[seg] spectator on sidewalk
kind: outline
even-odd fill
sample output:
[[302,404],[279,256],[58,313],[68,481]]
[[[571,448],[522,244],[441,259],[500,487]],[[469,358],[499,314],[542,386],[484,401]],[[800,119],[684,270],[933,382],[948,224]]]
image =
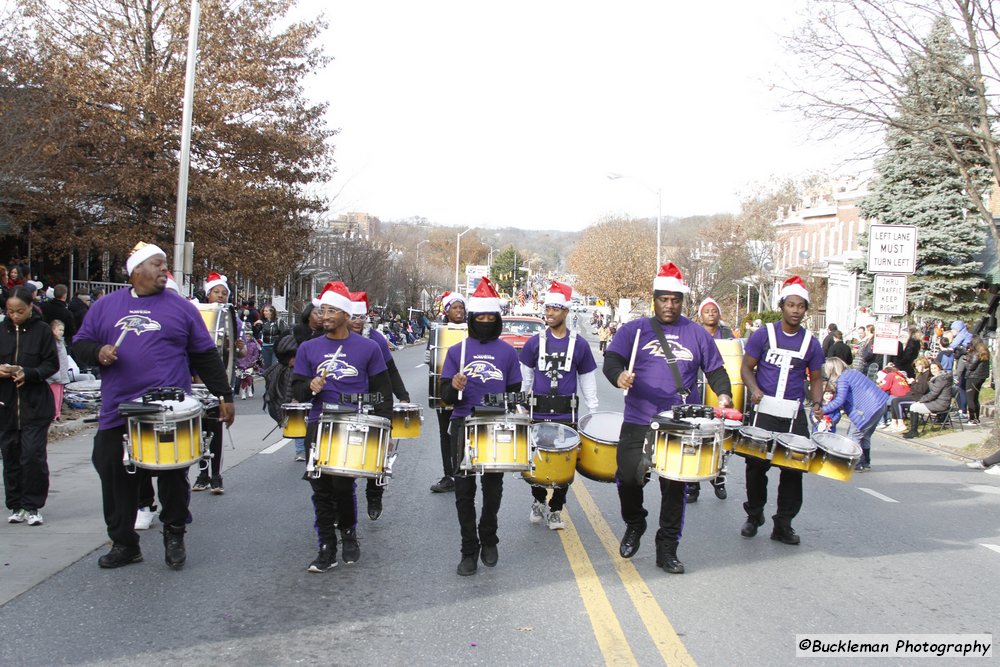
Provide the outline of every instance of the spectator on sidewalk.
[[833,341],[825,353],[825,359],[838,358],[845,362],[845,365],[852,366],[854,357],[849,345],[843,341],[843,332],[836,330],[831,334]]
[[990,354],[989,349],[982,339],[977,336],[972,339],[969,350],[965,356],[966,362],[965,366],[969,424],[978,426],[980,422],[980,403],[979,398],[981,389],[985,381],[989,377],[990,365]]
[[85,288],[78,288],[74,297],[68,304],[68,308],[73,316],[75,330],[79,330],[82,326],[83,322],[91,303],[91,297]]
[[920,415],[930,415],[945,411],[950,408],[953,396],[953,378],[950,372],[945,371],[939,362],[932,362],[930,368],[931,376],[928,391],[919,401],[910,405],[910,429],[902,435],[904,439],[913,439],[918,435],[919,421]]
[[[896,368],[892,363],[886,365],[879,387],[891,398],[900,398],[909,394],[911,390],[907,376]],[[888,427],[888,419],[891,414],[892,418],[892,426],[898,431],[904,430],[904,425],[902,419],[897,417],[888,409],[885,414],[884,426]]]
[[55,339],[59,361],[59,370],[47,379],[48,383],[53,395],[55,413],[54,420],[59,422],[61,415],[61,410],[65,385],[70,382],[69,371],[69,360],[64,337],[65,326],[60,320],[53,320],[50,324],[51,330]]
[[834,335],[838,330],[837,325],[832,323],[826,328],[829,330],[822,343],[822,350],[825,358],[830,358],[830,349],[833,344],[835,339]]
[[66,345],[72,344],[72,337],[76,330],[75,319],[67,304],[68,292],[67,285],[59,284],[53,288],[53,298],[44,302],[41,306],[43,320],[50,325],[57,320],[62,323],[65,331],[64,338]]
[[930,367],[931,362],[925,357],[920,356],[914,361],[914,368],[916,372],[916,377],[910,381],[910,391],[905,395],[890,399],[890,412],[893,419],[898,420],[900,426],[896,432],[902,432],[907,430],[906,424],[909,408],[912,404],[920,400],[929,390],[929,383],[931,378]]

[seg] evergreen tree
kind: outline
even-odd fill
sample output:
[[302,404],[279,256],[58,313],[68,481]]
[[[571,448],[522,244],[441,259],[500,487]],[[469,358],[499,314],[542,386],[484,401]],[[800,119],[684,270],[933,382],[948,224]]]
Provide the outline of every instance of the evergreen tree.
[[[916,273],[908,279],[908,299],[913,317],[932,317],[945,319],[966,318],[983,310],[973,290],[983,279],[983,267],[974,257],[984,248],[986,230],[965,188],[965,183],[957,165],[938,148],[944,139],[931,131],[915,133],[892,129],[887,132],[888,152],[876,165],[878,178],[859,206],[861,214],[873,222],[884,224],[916,225],[918,238]],[[941,19],[931,29],[927,52],[911,59],[902,80],[907,92],[897,110],[898,116],[926,118],[934,114],[974,120],[976,98],[955,73],[960,72],[967,76],[964,54],[947,21]],[[989,186],[986,157],[971,143],[960,149],[976,164],[981,165],[981,182],[984,192]],[[865,270],[865,263],[851,267],[860,272]],[[867,256],[866,234],[860,241]]]

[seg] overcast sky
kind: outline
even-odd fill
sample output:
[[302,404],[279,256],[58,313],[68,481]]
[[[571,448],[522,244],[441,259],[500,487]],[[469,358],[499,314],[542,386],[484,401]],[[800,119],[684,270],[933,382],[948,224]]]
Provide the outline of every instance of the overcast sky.
[[[502,3],[437,1],[301,0],[300,14],[324,13],[330,24],[322,43],[334,60],[310,86],[310,96],[330,102],[329,123],[341,131],[335,140],[338,172],[327,189],[335,212],[364,211],[386,220],[420,216],[438,224],[577,230],[610,214],[655,217],[657,188],[662,188],[663,215],[688,215],[737,210],[737,195],[749,182],[836,166],[845,153],[842,147],[812,142],[795,116],[777,111],[781,98],[770,88],[786,55],[778,38],[798,22],[796,11],[804,2],[788,0],[722,0],[708,4],[659,1],[614,2],[511,0]],[[608,172],[629,177],[611,182]]]

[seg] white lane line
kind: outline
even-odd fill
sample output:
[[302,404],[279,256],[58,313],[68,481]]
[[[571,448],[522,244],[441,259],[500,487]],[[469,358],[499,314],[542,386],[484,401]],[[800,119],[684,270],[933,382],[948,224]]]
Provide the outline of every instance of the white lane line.
[[278,451],[282,448],[293,441],[287,438],[283,438],[274,444],[260,451],[259,453],[264,454],[272,454]]
[[969,489],[980,493],[989,494],[1000,495],[1000,487],[993,486],[979,485],[969,485]]
[[421,363],[414,367],[415,368],[421,368],[426,366],[428,364],[424,363]]
[[858,487],[860,491],[867,493],[878,499],[891,503],[898,503],[898,501],[891,498],[868,488]]
[[984,547],[993,551],[1000,553],[1000,545],[985,544],[981,543],[980,546]]

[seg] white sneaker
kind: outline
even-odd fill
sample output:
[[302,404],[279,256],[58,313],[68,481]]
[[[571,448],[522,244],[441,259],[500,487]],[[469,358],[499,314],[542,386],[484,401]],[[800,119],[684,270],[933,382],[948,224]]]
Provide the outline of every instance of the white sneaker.
[[972,461],[965,462],[966,467],[973,469],[982,470],[986,467],[981,460],[976,460]]
[[561,511],[551,511],[547,518],[547,525],[550,530],[560,530],[565,528],[565,525],[561,518]]
[[546,511],[546,505],[537,501],[534,501],[529,515],[529,519],[531,523],[540,523],[545,519]]
[[984,472],[987,474],[1000,476],[1000,464],[997,464],[985,469]]
[[42,525],[44,521],[42,516],[38,510],[27,511],[27,524],[30,526],[35,526]]
[[137,512],[136,518],[134,526],[135,530],[145,530],[149,529],[157,513],[149,507],[141,507]]
[[12,512],[8,519],[8,523],[14,524],[19,523],[23,523],[27,520],[28,514],[27,510],[22,509],[12,511]]

